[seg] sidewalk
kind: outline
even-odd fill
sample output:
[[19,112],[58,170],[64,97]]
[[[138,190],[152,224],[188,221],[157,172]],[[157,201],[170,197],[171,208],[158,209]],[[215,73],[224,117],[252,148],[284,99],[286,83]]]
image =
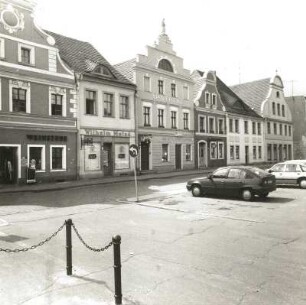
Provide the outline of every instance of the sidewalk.
[[[62,182],[42,183],[19,185],[0,185],[0,193],[5,193],[28,192],[41,192],[53,190],[58,190],[88,186],[114,183],[123,182],[134,181],[134,175],[127,176],[105,177],[100,178],[90,179],[77,180]],[[161,179],[174,177],[181,176],[195,175],[199,174],[200,175],[211,172],[216,168],[205,168],[207,169],[202,169],[186,170],[170,172],[162,173],[148,173],[137,176],[137,180],[140,181],[154,179]]]

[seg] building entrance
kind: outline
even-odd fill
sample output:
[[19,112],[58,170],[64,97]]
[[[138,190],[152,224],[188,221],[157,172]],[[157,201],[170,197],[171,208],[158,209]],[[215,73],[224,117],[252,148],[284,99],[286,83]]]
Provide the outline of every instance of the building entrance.
[[141,143],[141,170],[149,170],[149,150],[150,144],[145,141],[144,141],[142,142]]
[[14,147],[6,146],[4,147],[0,147],[0,184],[13,184],[17,183],[18,164],[17,159],[17,147]]

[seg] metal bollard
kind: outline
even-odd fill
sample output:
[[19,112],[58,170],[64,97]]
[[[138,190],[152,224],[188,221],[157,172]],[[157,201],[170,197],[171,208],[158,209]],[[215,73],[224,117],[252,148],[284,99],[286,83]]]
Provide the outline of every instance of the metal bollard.
[[115,292],[115,296],[114,294],[115,300],[115,304],[117,305],[121,305],[122,303],[122,296],[121,277],[121,256],[120,251],[121,237],[119,235],[112,237],[114,256],[114,272]]
[[67,263],[66,265],[67,275],[72,275],[72,244],[71,231],[72,221],[73,220],[69,219],[65,221],[66,225],[66,259]]

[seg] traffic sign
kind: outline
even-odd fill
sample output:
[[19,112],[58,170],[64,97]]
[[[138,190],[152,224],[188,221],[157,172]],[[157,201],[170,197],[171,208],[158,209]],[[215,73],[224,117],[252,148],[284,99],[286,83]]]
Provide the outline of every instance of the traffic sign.
[[130,156],[134,158],[138,155],[138,149],[137,145],[133,144],[131,144],[129,150]]

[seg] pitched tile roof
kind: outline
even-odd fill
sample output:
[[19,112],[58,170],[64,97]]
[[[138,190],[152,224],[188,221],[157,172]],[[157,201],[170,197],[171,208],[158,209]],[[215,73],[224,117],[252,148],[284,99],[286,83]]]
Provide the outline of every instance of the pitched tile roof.
[[131,59],[118,64],[115,64],[114,67],[123,75],[129,80],[132,82],[135,82],[133,70],[134,65],[135,67],[136,62],[136,58]]
[[204,83],[204,80],[202,76],[204,75],[204,72],[203,72],[199,70],[196,70],[191,73],[191,77],[194,81],[195,82],[193,92],[193,99],[194,101],[197,97]]
[[234,92],[217,77],[217,89],[221,97],[222,102],[227,112],[237,114],[250,116],[257,117],[261,117],[250,107]]
[[[45,30],[45,31],[55,39],[56,45],[59,49],[60,56],[67,65],[74,71],[78,73],[82,73],[89,74],[94,70],[97,65],[103,65],[109,69],[114,77],[110,80],[118,81],[122,83],[131,84],[131,82],[122,75],[89,43],[68,37]],[[98,76],[109,80],[109,77],[101,75]]]
[[263,101],[267,98],[269,90],[270,84],[270,78],[265,78],[267,79],[263,79],[251,82],[240,84],[233,86],[230,87],[240,98],[252,108],[260,115],[261,115],[261,105]]

